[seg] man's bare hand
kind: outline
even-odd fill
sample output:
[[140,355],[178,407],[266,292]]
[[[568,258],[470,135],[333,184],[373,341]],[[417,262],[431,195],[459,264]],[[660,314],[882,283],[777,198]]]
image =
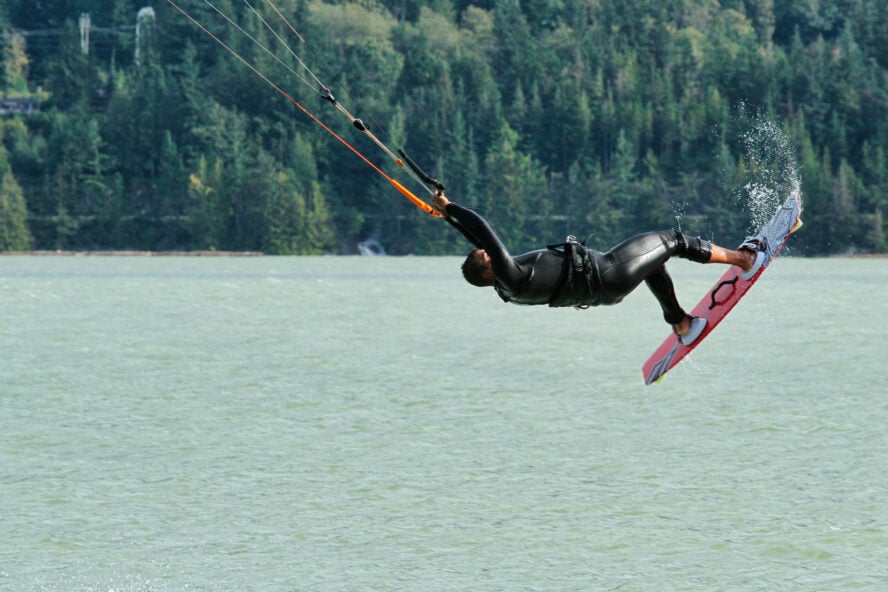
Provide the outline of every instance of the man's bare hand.
[[436,191],[431,201],[431,207],[437,212],[443,216],[447,216],[446,208],[450,201],[441,191]]

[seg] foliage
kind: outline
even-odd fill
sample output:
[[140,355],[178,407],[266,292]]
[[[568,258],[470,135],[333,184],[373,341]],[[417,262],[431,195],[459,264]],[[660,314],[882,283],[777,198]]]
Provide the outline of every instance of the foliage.
[[[30,234],[26,225],[27,213],[24,196],[18,183],[13,175],[8,162],[7,151],[4,146],[0,143],[0,251],[24,251],[29,249],[30,243]],[[4,126],[0,126],[0,139],[3,135]]]
[[[602,249],[636,231],[679,225],[731,247],[749,229],[751,212],[743,190],[762,169],[750,160],[744,134],[761,119],[772,121],[795,149],[806,210],[806,229],[794,240],[806,254],[886,251],[888,188],[888,9],[884,0],[814,3],[803,0],[409,0],[279,0],[275,3],[305,41],[300,41],[267,3],[254,3],[262,20],[245,3],[217,0],[214,4],[275,55],[269,55],[202,1],[182,0],[179,4],[391,174],[398,169],[314,91],[320,86],[277,39],[278,34],[347,108],[388,144],[401,148],[448,185],[450,198],[482,211],[513,250],[534,248],[576,233]],[[367,167],[167,3],[153,3],[156,19],[133,31],[142,0],[5,0],[0,10],[0,96],[47,96],[41,114],[4,120],[0,156],[0,249],[109,248],[258,250],[277,254],[351,253],[359,241],[373,235],[392,253],[454,253],[466,249],[458,234],[416,210]],[[77,18],[89,11],[95,27],[87,54],[83,54]]]

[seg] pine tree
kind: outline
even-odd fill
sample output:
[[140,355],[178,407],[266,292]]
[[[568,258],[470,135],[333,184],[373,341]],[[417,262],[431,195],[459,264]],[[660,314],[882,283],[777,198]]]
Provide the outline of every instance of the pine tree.
[[[8,155],[4,146],[0,142],[0,251],[25,251],[30,248],[31,238],[27,225],[27,209],[23,193],[13,174],[8,162]],[[0,140],[2,140],[2,127],[0,127]]]
[[[27,54],[25,38],[21,33],[7,33],[6,39],[2,44],[2,69],[0,69],[0,96],[16,96],[29,94],[25,73],[30,61]],[[5,29],[0,25],[0,31]]]
[[503,241],[514,248],[528,248],[533,241],[534,233],[529,232],[534,225],[546,220],[551,211],[551,201],[547,199],[544,171],[541,165],[530,156],[522,153],[516,149],[517,134],[504,123],[497,145],[488,153],[485,164],[485,191],[481,207],[489,212],[495,212]]
[[189,202],[186,212],[186,229],[189,234],[188,242],[191,248],[202,250],[216,250],[223,245],[226,222],[226,205],[224,201],[225,196],[221,195],[217,188],[223,187],[222,163],[217,160],[211,168],[205,157],[200,157],[196,169],[189,177]]

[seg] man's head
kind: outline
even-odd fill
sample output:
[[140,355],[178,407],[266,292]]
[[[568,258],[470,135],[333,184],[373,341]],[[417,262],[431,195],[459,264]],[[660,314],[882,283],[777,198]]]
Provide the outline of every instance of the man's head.
[[495,281],[495,277],[489,256],[485,250],[481,249],[476,249],[469,253],[462,266],[462,270],[464,277],[470,284],[480,287],[486,287],[493,286]]

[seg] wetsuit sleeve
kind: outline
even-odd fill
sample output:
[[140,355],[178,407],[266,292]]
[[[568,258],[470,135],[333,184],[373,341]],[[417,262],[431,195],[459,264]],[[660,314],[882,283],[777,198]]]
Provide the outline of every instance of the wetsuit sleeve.
[[483,249],[490,257],[493,270],[498,282],[517,293],[529,275],[529,271],[518,264],[510,254],[505,246],[486,221],[477,213],[452,202],[446,207],[447,221],[456,228],[477,248]]
[[[448,223],[459,231],[471,244],[477,248],[484,248],[473,234],[456,218],[451,213],[450,206],[456,205],[451,202],[448,206],[447,215],[445,219]],[[460,206],[456,206],[456,207],[465,210]]]

